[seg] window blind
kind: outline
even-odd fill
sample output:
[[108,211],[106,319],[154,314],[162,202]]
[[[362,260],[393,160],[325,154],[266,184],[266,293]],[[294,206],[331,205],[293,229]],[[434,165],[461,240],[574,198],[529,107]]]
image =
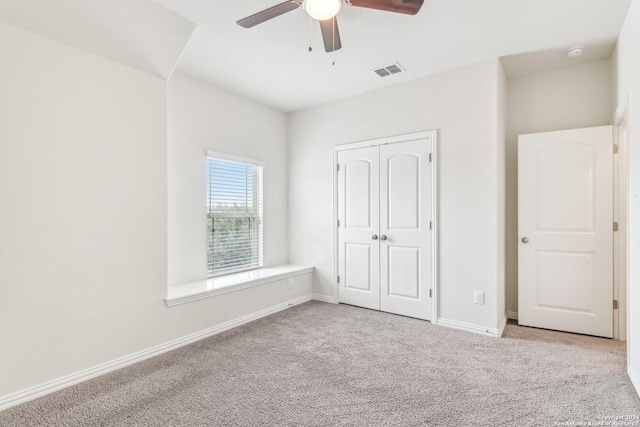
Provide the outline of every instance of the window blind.
[[262,199],[263,187],[263,167],[252,163],[246,163],[211,157],[207,157],[207,173],[207,268],[209,277],[213,276],[262,267],[263,249]]

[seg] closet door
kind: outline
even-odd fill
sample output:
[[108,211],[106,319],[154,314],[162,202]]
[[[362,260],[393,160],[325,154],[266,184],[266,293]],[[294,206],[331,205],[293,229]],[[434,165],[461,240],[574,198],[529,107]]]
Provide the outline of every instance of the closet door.
[[380,146],[380,262],[381,310],[422,319],[431,320],[431,303],[430,290],[432,286],[431,247],[432,234],[430,229],[431,213],[431,204],[430,141],[426,139]]
[[339,302],[350,304],[372,309],[380,310],[379,263],[379,147],[368,147],[340,152],[338,156],[338,218],[340,222],[338,236],[338,250]]

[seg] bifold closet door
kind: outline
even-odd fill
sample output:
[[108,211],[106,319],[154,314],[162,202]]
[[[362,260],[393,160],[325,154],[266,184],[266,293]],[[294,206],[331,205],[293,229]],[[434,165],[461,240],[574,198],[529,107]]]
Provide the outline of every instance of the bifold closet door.
[[338,174],[338,216],[340,223],[338,236],[339,280],[339,302],[379,310],[380,306],[379,265],[379,185],[380,181],[379,166],[379,148],[376,146],[339,152],[338,159],[340,170]]
[[430,227],[431,213],[431,164],[429,160],[430,140],[418,140],[400,143],[380,146],[380,254],[380,310],[427,320],[431,320],[431,300],[430,293],[432,277],[431,231]]
[[431,165],[429,157],[432,141],[425,139],[342,151],[338,152],[338,268],[339,302],[423,319],[431,320],[432,255],[431,250]]

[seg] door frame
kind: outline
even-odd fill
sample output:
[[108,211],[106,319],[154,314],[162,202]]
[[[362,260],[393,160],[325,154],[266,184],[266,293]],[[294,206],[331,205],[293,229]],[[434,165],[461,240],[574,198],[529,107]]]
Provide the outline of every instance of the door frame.
[[[614,233],[614,257],[613,261],[614,273],[614,299],[618,300],[618,309],[614,311],[614,339],[628,341],[628,312],[630,308],[628,304],[628,267],[629,263],[628,252],[628,216],[629,208],[628,157],[628,105],[626,101],[616,109],[612,119],[614,144],[618,144],[618,152],[614,156],[614,221],[618,222],[618,232]],[[619,131],[622,126],[627,126],[627,138],[623,138]]]
[[425,139],[429,139],[431,143],[431,218],[432,224],[431,257],[432,269],[431,273],[432,285],[432,295],[431,299],[432,309],[431,323],[436,325],[438,317],[438,296],[439,292],[438,271],[438,218],[437,169],[438,160],[437,149],[437,130],[430,130],[421,132],[342,144],[338,144],[333,147],[333,267],[333,274],[335,290],[335,303],[339,302],[339,285],[337,281],[339,260],[338,253],[338,182],[337,175],[338,153],[342,151],[374,146],[379,146]]

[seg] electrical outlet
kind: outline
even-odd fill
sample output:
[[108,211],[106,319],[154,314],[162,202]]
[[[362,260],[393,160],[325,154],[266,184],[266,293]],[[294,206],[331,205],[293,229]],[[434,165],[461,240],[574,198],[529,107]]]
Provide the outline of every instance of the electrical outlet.
[[288,289],[292,289],[294,285],[293,278],[289,278],[288,281]]
[[475,304],[484,305],[484,292],[476,291],[474,293],[474,302]]

